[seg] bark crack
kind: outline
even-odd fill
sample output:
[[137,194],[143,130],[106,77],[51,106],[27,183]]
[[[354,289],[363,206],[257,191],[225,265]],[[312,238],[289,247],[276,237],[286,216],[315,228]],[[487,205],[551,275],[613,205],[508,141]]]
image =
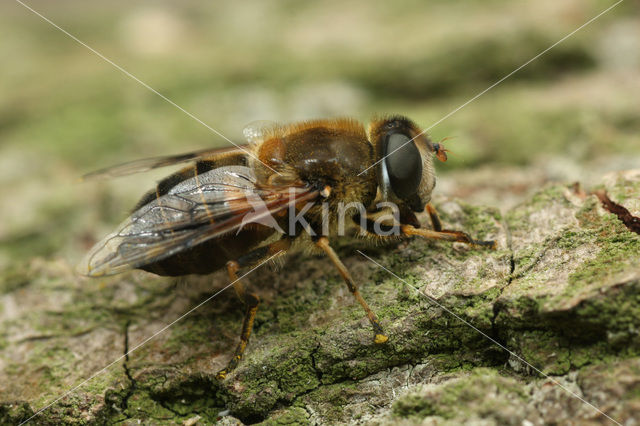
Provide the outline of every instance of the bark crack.
[[125,413],[128,409],[128,403],[130,398],[135,391],[137,384],[131,373],[128,363],[129,363],[129,329],[131,322],[130,320],[127,320],[124,327],[124,357],[123,367],[124,373],[128,380],[130,384],[125,393],[121,404],[121,408]]
[[505,285],[500,288],[498,294],[493,303],[492,310],[493,308],[493,314],[491,320],[491,332],[494,339],[498,339],[498,331],[496,325],[496,320],[501,309],[501,305],[499,300],[505,289],[511,284],[514,279],[515,263],[515,255],[512,243],[512,234],[511,229],[507,220],[504,220],[503,223],[506,236],[507,248],[509,252],[509,270],[507,282]]
[[320,386],[322,385],[322,381],[323,375],[322,371],[317,367],[316,360],[316,355],[320,348],[320,344],[319,342],[311,352],[310,354],[311,364],[314,371],[318,380]]
[[616,215],[630,231],[640,234],[640,218],[632,215],[625,207],[612,201],[604,190],[594,191],[594,194],[600,201],[606,210]]

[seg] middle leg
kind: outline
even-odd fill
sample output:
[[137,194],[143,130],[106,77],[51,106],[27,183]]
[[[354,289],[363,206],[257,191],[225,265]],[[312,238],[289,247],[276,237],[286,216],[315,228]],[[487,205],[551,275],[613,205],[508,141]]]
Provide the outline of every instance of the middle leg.
[[389,337],[385,335],[378,319],[374,312],[370,308],[360,293],[356,284],[348,270],[333,249],[329,244],[328,238],[324,237],[320,237],[316,242],[316,245],[323,250],[338,270],[340,274],[343,278],[349,290],[365,311],[368,318],[374,330],[374,343],[379,344],[385,343]]

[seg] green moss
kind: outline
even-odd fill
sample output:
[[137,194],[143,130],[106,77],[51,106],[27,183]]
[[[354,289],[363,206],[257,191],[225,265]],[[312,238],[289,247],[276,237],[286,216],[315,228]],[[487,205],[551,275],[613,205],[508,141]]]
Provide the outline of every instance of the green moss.
[[581,229],[577,230],[568,230],[563,232],[558,239],[555,240],[555,247],[568,251],[574,250],[579,247],[586,244],[592,244],[595,240],[595,236],[588,230]]
[[502,216],[499,209],[495,208],[480,207],[461,202],[460,205],[464,213],[463,226],[463,230],[468,233],[472,233],[472,237],[476,239],[485,239],[490,234],[494,235],[498,224],[502,221]]
[[311,424],[309,419],[309,415],[303,408],[297,407],[293,407],[283,411],[273,413],[271,417],[263,422],[259,423],[259,425],[264,426],[293,425],[306,425]]
[[555,185],[548,185],[537,191],[528,199],[524,203],[509,211],[505,214],[505,218],[511,229],[521,231],[526,231],[532,226],[529,220],[529,216],[534,213],[539,213],[552,206],[556,205],[572,209],[572,206],[565,197],[566,186],[554,184]]
[[[326,277],[315,281],[303,292],[296,288],[291,291],[280,293],[276,299],[272,301],[267,312],[258,313],[255,326],[258,335],[276,332],[284,334],[299,331],[308,327],[309,314],[320,313],[330,308],[332,294],[345,287],[344,281],[337,274],[332,271]],[[372,289],[361,285],[361,291],[370,296]],[[354,305],[352,312],[356,310]]]
[[587,262],[569,276],[570,285],[583,286],[592,283],[601,283],[608,282],[614,277],[632,266],[640,266],[640,236],[629,231],[612,214],[607,218],[599,223],[603,224],[596,230],[596,243],[600,248],[596,258]]
[[[493,302],[498,297],[500,290],[494,287],[478,295],[469,296],[461,295],[452,295],[440,300],[440,302],[445,304],[449,309],[454,314],[471,323],[476,327],[480,329],[486,330],[490,329],[493,319]],[[454,317],[451,321],[461,321]],[[450,312],[444,315],[451,316]]]
[[[163,350],[167,355],[176,354],[186,347],[195,348],[202,348],[206,351],[208,347],[210,351],[215,343],[211,336],[211,319],[203,315],[192,315],[185,318],[180,327],[169,330],[169,336],[165,341],[163,345]],[[240,333],[242,316],[237,314],[236,318],[237,322],[229,321],[227,326],[230,331],[234,330],[234,325],[239,336]],[[192,351],[194,356],[198,356],[201,351]],[[233,315],[229,313],[229,317],[224,320],[233,320]],[[222,325],[222,328],[228,328]]]
[[[510,349],[547,374],[564,374],[571,369],[599,362],[610,356],[634,356],[638,347],[633,342],[633,336],[638,326],[640,300],[636,297],[637,287],[632,281],[611,289],[606,286],[620,281],[623,272],[633,270],[640,265],[640,238],[626,229],[614,215],[603,213],[596,198],[590,197],[579,207],[572,206],[564,196],[564,187],[555,185],[539,192],[529,201],[507,215],[511,227],[519,232],[527,231],[528,216],[532,213],[559,207],[574,211],[579,226],[570,225],[550,235],[540,244],[534,247],[526,247],[514,253],[514,279],[509,288],[509,299],[501,299],[498,304],[495,322],[499,334]],[[551,284],[547,271],[533,270],[549,249],[559,250],[571,257],[574,252],[595,252],[595,258],[585,261],[568,275],[567,285],[560,291],[550,289],[546,293],[543,286]],[[556,262],[548,267],[564,268],[564,260],[545,258],[545,262]],[[577,297],[584,299],[579,303],[566,307],[568,301]]]
[[606,342],[602,341],[603,342],[598,342],[592,345],[585,345],[573,344],[570,349],[570,359],[572,368],[580,368],[600,362],[607,357],[610,352],[611,352]]
[[611,199],[615,202],[619,203],[623,203],[628,200],[637,200],[640,193],[640,182],[629,179],[622,177],[618,177],[614,185],[611,187],[606,188],[608,194]]
[[12,292],[28,285],[34,278],[34,273],[28,265],[23,263],[19,263],[12,265],[0,273],[0,294],[4,294]]
[[[640,315],[640,298],[638,294],[638,283],[632,283],[610,288],[586,299],[575,307],[565,311],[549,311],[540,307],[546,304],[545,299],[537,299],[525,297],[507,301],[502,299],[495,321],[500,337],[512,351],[547,374],[564,374],[573,368],[581,368],[614,357],[636,357],[640,351],[640,346],[636,340],[636,332]],[[537,374],[521,364],[521,371]]]
[[392,406],[392,413],[395,417],[406,418],[422,418],[435,415],[437,414],[437,410],[434,404],[427,398],[423,395],[418,393],[410,394],[398,399]]
[[322,412],[322,421],[329,424],[340,423],[353,419],[347,407],[354,399],[365,398],[372,396],[359,383],[348,380],[340,383],[325,385],[302,396],[295,401],[295,405],[301,407],[312,407],[315,412],[319,407]]
[[[155,371],[153,375],[137,376],[135,383],[116,394],[110,396],[111,400],[122,407],[123,414],[128,418],[138,419],[145,423],[168,422],[175,422],[179,423],[199,415],[204,422],[215,422],[220,412],[224,410],[227,402],[228,396],[219,386],[216,382],[212,382],[201,377],[188,377],[180,374],[170,373],[165,377],[161,371]],[[157,377],[165,379],[158,382]]]
[[[271,411],[277,402],[287,401],[291,402],[298,395],[316,388],[321,384],[316,367],[316,361],[313,355],[314,349],[317,345],[312,333],[297,332],[286,336],[280,336],[278,340],[278,347],[282,350],[274,350],[274,346],[268,346],[271,350],[267,352],[256,350],[245,359],[243,363],[224,385],[233,395],[230,406],[233,414],[245,421],[260,419],[264,419],[269,411]],[[234,386],[234,382],[242,383],[239,389]]]
[[600,333],[614,350],[631,351],[631,355],[639,349],[635,337],[638,326],[638,318],[640,318],[640,296],[638,292],[640,282],[636,281],[623,286],[610,288],[597,297],[592,298],[576,307],[576,314],[583,324],[590,329]]
[[395,417],[413,419],[417,420],[432,416],[437,416],[447,419],[464,419],[471,415],[481,418],[489,418],[500,419],[501,409],[526,401],[527,395],[522,385],[515,380],[511,378],[501,376],[494,370],[486,368],[477,368],[467,375],[447,381],[440,385],[434,386],[423,386],[397,399],[392,406],[392,413]]
[[3,402],[0,406],[0,423],[5,424],[18,424],[25,421],[32,416],[34,412],[27,402]]
[[141,421],[145,423],[150,422],[174,422],[178,423],[188,418],[190,416],[183,416],[164,407],[159,403],[151,398],[148,393],[140,391],[134,391],[128,398],[126,402],[127,406],[125,411],[125,415],[130,418]]
[[[532,365],[546,374],[556,375],[560,375],[568,373],[571,367],[571,361],[570,348],[566,341],[553,332],[549,331],[523,331],[513,333],[509,342],[511,346],[517,347],[517,353],[528,363]],[[522,367],[527,370],[529,366],[523,365]],[[531,371],[530,374],[537,374],[537,372]]]

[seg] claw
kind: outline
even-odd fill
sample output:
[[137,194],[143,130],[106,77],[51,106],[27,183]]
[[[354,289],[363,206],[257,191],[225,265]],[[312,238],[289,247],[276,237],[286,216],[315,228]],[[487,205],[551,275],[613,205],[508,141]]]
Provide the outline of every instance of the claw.
[[216,374],[216,379],[220,381],[222,381],[226,379],[227,373],[226,369],[224,369],[220,371]]

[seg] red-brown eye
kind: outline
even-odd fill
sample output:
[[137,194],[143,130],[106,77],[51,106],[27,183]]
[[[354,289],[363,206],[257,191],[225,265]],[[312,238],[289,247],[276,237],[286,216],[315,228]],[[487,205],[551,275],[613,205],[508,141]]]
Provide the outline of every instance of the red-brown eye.
[[402,133],[396,132],[391,132],[386,135],[383,147],[383,153],[386,157],[384,162],[383,173],[386,171],[392,191],[401,199],[407,199],[415,195],[417,191],[422,178],[422,161],[420,153],[415,144],[410,137]]

